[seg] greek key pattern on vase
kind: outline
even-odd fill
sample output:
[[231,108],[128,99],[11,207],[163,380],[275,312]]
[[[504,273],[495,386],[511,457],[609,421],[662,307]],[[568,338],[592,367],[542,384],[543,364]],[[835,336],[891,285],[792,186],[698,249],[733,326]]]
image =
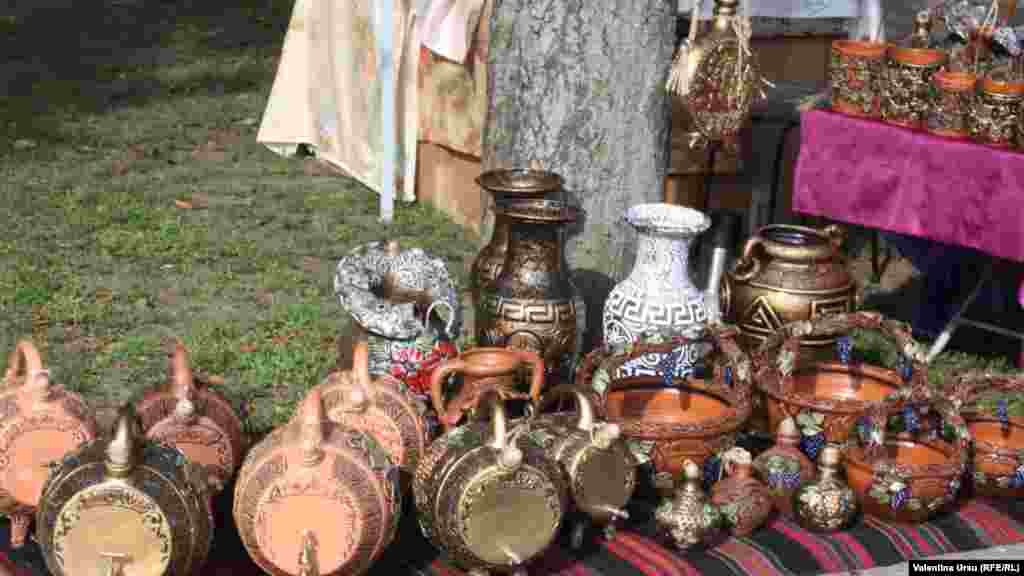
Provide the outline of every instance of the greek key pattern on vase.
[[610,295],[604,311],[604,332],[606,342],[610,344],[635,340],[645,328],[655,327],[669,330],[673,328],[705,323],[707,319],[707,309],[703,298],[695,298],[688,301],[680,301],[670,304],[659,303],[630,298],[618,291],[613,291]]
[[489,303],[493,307],[495,319],[516,322],[545,323],[558,324],[564,322],[575,322],[576,313],[573,301],[539,302],[535,300],[520,300],[497,297]]

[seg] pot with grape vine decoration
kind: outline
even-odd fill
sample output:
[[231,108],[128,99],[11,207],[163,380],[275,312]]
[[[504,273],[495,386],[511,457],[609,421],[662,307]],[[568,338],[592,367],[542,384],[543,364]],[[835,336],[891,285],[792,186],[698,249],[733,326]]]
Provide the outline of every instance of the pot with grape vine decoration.
[[775,438],[775,445],[757,456],[753,463],[753,467],[757,475],[768,487],[776,507],[783,516],[793,518],[792,502],[794,493],[804,483],[814,478],[815,467],[811,460],[799,448],[801,434],[793,418],[784,418],[779,426]]
[[495,211],[505,219],[509,231],[504,264],[490,291],[481,296],[484,315],[476,320],[480,337],[479,345],[517,348],[535,352],[543,358],[549,376],[556,380],[568,380],[575,362],[577,347],[577,316],[575,292],[563,254],[562,229],[580,218],[582,211],[579,207],[561,201],[532,199],[508,201],[496,207]]
[[975,493],[989,497],[1020,499],[1024,497],[1024,377],[1019,375],[973,372],[969,372],[958,376],[958,384],[965,401],[961,412],[971,436],[973,445],[970,475]]
[[948,398],[941,392],[935,392],[922,382],[909,388],[905,388],[869,408],[856,423],[855,433],[845,448],[846,474],[849,486],[857,494],[863,513],[882,520],[899,523],[922,523],[955,501],[961,486],[961,480],[968,466],[970,436],[966,424],[959,413],[963,396],[954,393]]
[[[757,386],[764,395],[770,426],[776,429],[785,418],[792,418],[800,431],[800,449],[814,461],[826,443],[844,443],[857,418],[889,395],[925,379],[925,351],[910,335],[909,329],[901,323],[887,319],[874,312],[856,312],[822,317],[788,324],[764,343],[753,355],[757,372]],[[871,331],[887,337],[900,352],[898,369],[890,369],[857,361],[851,333],[857,330]],[[836,361],[801,361],[803,339],[835,338]]]
[[[657,342],[640,342],[618,346],[605,346],[588,355],[577,371],[575,384],[596,394],[599,414],[607,421],[620,427],[634,458],[641,464],[653,466],[655,486],[664,494],[671,494],[685,462],[689,460],[702,467],[705,483],[709,487],[721,477],[721,454],[734,446],[738,433],[750,415],[751,363],[736,343],[737,332],[732,328],[717,325],[705,327],[695,339],[679,336]],[[681,350],[696,345],[712,349],[703,359],[705,370],[702,378],[678,377]],[[645,355],[656,355],[661,358],[656,374],[633,368],[631,362]]]

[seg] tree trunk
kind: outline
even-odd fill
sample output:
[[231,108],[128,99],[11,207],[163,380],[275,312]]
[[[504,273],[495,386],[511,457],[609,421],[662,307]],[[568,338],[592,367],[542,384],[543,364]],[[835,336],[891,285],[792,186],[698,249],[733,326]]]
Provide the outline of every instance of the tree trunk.
[[585,350],[599,342],[604,301],[612,286],[627,274],[633,258],[634,235],[620,220],[629,207],[636,204],[662,201],[664,180],[668,170],[671,120],[669,96],[664,88],[675,43],[677,0],[494,0],[488,61],[489,99],[482,154],[483,168],[537,167],[557,172],[565,178],[566,199],[581,205],[586,212],[585,220],[567,238],[565,253],[585,305]]

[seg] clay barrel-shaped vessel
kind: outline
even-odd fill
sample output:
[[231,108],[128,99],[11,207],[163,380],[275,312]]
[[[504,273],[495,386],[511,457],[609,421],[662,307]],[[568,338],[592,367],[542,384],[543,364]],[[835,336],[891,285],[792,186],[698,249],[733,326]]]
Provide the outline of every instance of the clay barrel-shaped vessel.
[[397,531],[401,508],[399,472],[382,446],[368,434],[330,421],[325,417],[320,390],[314,387],[303,400],[291,422],[273,432],[250,450],[239,473],[236,485],[233,514],[242,542],[253,561],[271,576],[300,576],[303,569],[299,562],[305,539],[315,542],[317,567],[321,575],[358,575],[366,573],[392,541]]
[[871,407],[856,424],[857,432],[845,447],[846,473],[849,486],[856,494],[864,513],[882,520],[900,523],[921,523],[956,500],[968,461],[969,435],[966,425],[959,413],[960,397],[946,398],[942,392],[934,392],[923,383],[892,396]]
[[[661,343],[635,343],[624,349],[605,350],[595,356],[593,352],[577,371],[577,386],[592,389],[599,399],[597,410],[608,422],[619,425],[634,457],[641,463],[653,463],[655,484],[663,492],[670,495],[687,459],[703,467],[708,477],[717,475],[720,455],[734,446],[737,434],[751,413],[751,362],[736,344],[737,330],[716,325],[704,327],[696,338],[675,337]],[[703,379],[677,377],[677,363],[691,360],[681,358],[679,350],[711,341],[712,352],[703,359],[709,368]],[[656,353],[662,358],[657,376],[624,369],[632,360]]]
[[922,127],[924,119],[930,107],[931,97],[932,77],[946,61],[946,55],[942,50],[901,46],[890,46],[887,51],[887,63],[884,83],[882,89],[881,115],[884,121],[891,124],[914,129]]
[[[485,312],[485,302],[494,297],[495,284],[503,269],[508,248],[510,219],[500,207],[511,201],[545,197],[562,189],[563,181],[561,176],[553,172],[517,168],[484,171],[476,180],[477,184],[492,196],[496,207],[494,224],[490,241],[478,254],[472,265],[470,274],[472,297],[478,316]],[[485,325],[477,324],[476,337],[478,342],[486,341]]]
[[[518,427],[515,434],[516,442],[534,442],[542,447],[549,458],[561,464],[574,506],[594,523],[609,528],[604,534],[613,535],[614,522],[629,518],[625,508],[634,491],[636,478],[635,463],[627,448],[618,425],[602,422],[596,418],[590,393],[564,383],[547,391],[534,409],[534,417],[525,425]],[[575,402],[575,412],[543,413],[557,401],[567,397]],[[571,541],[575,548],[581,545],[586,525],[578,522],[573,528]]]
[[18,548],[24,544],[48,474],[47,464],[57,461],[83,444],[94,439],[97,432],[97,425],[89,409],[79,396],[52,382],[37,350],[31,342],[24,340],[18,343],[9,360],[0,394],[0,513],[6,514],[11,522],[11,545]]
[[81,574],[130,574],[134,576],[153,576],[198,574],[208,555],[213,537],[214,522],[208,504],[205,473],[175,448],[145,439],[132,404],[120,408],[112,434],[105,439],[92,441],[66,457],[51,469],[36,518],[36,539],[42,551],[49,573],[55,576],[71,576]]
[[[548,458],[540,446],[527,440],[514,444],[509,442],[509,431],[503,402],[494,387],[484,392],[484,403],[491,411],[490,422],[475,421],[446,432],[429,447],[417,470],[414,482],[414,495],[420,527],[432,544],[443,550],[454,563],[476,574],[517,571],[548,548],[556,538],[569,505],[567,490],[558,464]],[[441,382],[436,380],[435,392],[441,394]]]
[[969,133],[976,141],[996,147],[1014,147],[1019,145],[1020,137],[1018,132],[1022,105],[1024,101],[1024,82],[1002,80],[986,77],[980,83],[977,96],[971,109],[968,119]]
[[722,458],[725,477],[715,484],[711,493],[711,503],[719,508],[725,522],[734,536],[743,537],[750,535],[765,523],[774,509],[773,498],[767,487],[754,476],[752,458],[749,452],[743,448],[735,447],[723,454]]
[[[924,349],[913,340],[907,327],[873,312],[857,312],[823,317],[789,324],[770,338],[752,355],[757,369],[756,384],[765,397],[770,426],[776,430],[784,418],[793,418],[800,431],[800,447],[811,460],[815,460],[826,443],[844,443],[857,418],[872,406],[878,405],[884,398],[914,383],[923,383],[925,378]],[[901,367],[896,370],[853,361],[850,332],[858,329],[876,332],[887,337],[901,353]],[[836,338],[835,345],[840,362],[801,361],[801,340],[825,337]]]
[[[442,426],[446,431],[457,424],[465,413],[476,408],[484,390],[495,386],[504,400],[515,398],[537,400],[540,396],[545,379],[544,363],[540,356],[532,351],[508,348],[481,347],[466,351],[456,358],[446,361],[436,368],[431,376],[431,393],[432,403]],[[442,385],[454,374],[461,374],[463,380],[458,392],[451,401],[445,402]],[[528,367],[531,372],[528,395],[515,391],[517,377],[522,367]]]
[[393,461],[402,471],[403,487],[407,487],[419,460],[430,440],[428,427],[425,417],[426,406],[411,394],[402,382],[385,374],[372,379],[368,370],[368,349],[366,340],[359,340],[353,351],[353,370],[331,373],[319,387],[327,417],[345,427],[362,431],[371,436],[387,451]]
[[151,440],[177,448],[191,461],[206,471],[211,494],[217,494],[225,487],[241,462],[244,448],[243,424],[227,399],[209,387],[197,385],[190,364],[187,351],[182,342],[177,341],[170,356],[169,389],[150,390],[135,405],[144,433]]
[[831,93],[831,106],[833,110],[852,116],[877,118],[880,114],[881,93],[885,70],[885,58],[887,44],[844,39],[835,41],[831,44],[829,74]]
[[1024,498],[1024,377],[1018,375],[969,372],[957,377],[965,401],[961,411],[973,443],[971,476],[975,493],[993,497],[1019,499]]
[[968,118],[974,102],[977,77],[973,72],[940,70],[932,76],[932,82],[936,90],[925,124],[925,129],[933,134],[950,138],[969,138]]

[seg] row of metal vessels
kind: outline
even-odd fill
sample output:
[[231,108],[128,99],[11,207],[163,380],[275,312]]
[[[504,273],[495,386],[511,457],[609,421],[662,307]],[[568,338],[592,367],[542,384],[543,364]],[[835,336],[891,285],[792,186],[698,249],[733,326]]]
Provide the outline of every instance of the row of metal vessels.
[[[855,510],[892,522],[921,522],[956,503],[966,479],[977,493],[1018,498],[1024,493],[1024,377],[967,373],[937,386],[927,382],[921,354],[900,324],[872,313],[856,312],[791,323],[749,354],[735,344],[736,329],[720,324],[707,327],[701,336],[713,343],[702,377],[677,378],[672,353],[691,340],[681,338],[594,350],[581,364],[573,382],[544,389],[543,361],[534,352],[505,348],[473,348],[441,364],[430,376],[431,408],[393,376],[370,376],[366,341],[354,345],[352,369],[336,371],[310,390],[291,420],[246,450],[239,417],[224,398],[194,378],[185,348],[179,343],[171,355],[168,383],[121,410],[111,433],[102,437],[83,399],[51,380],[34,345],[23,340],[11,356],[0,401],[0,508],[11,518],[13,546],[22,545],[35,521],[35,535],[53,575],[109,574],[190,574],[200,570],[210,550],[214,528],[211,499],[235,476],[233,517],[245,548],[260,568],[272,575],[364,574],[395,540],[404,498],[412,497],[421,530],[455,564],[476,574],[518,572],[550,547],[563,527],[571,527],[576,544],[589,524],[613,532],[633,494],[640,464],[653,471],[666,496],[655,517],[682,548],[703,541],[716,522],[740,536],[757,529],[774,509],[820,531],[847,528]],[[889,334],[905,361],[895,370],[856,361],[847,333],[872,329]],[[754,459],[734,445],[759,395],[778,434],[776,446]],[[799,341],[835,335],[838,361],[798,361]],[[630,361],[653,354],[668,358],[655,375],[622,370]],[[524,414],[515,418],[507,407],[528,400]],[[526,393],[515,382],[525,369],[530,375]],[[440,436],[431,431],[431,412],[441,423]],[[700,480],[712,491],[710,502],[702,500]],[[461,386],[452,391],[452,374],[461,374]],[[978,399],[995,390],[994,403]],[[820,461],[816,472],[807,456]]]

